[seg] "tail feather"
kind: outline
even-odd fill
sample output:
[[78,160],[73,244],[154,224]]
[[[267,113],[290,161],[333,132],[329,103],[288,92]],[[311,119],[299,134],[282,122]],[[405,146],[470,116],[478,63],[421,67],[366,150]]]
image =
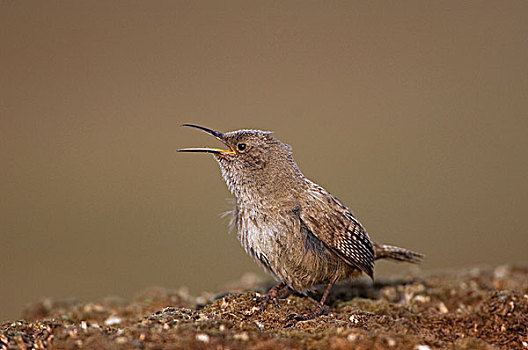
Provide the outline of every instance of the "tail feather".
[[402,262],[416,263],[420,263],[425,257],[425,255],[406,249],[394,246],[388,245],[382,245],[374,244],[375,252],[375,260],[382,259],[389,259]]

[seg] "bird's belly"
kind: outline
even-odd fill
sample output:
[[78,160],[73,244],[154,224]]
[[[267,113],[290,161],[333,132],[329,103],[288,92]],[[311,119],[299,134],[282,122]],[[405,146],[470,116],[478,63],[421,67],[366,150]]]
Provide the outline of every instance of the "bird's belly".
[[267,225],[264,219],[248,216],[238,222],[238,238],[246,252],[256,260],[258,264],[280,281],[299,291],[303,291],[315,285],[332,282],[348,277],[352,270],[336,255],[325,247],[321,241],[320,246],[314,245],[312,241],[306,241],[310,239],[299,229],[294,229],[289,225],[280,224],[280,220],[274,220],[280,225]]
[[238,238],[246,253],[252,257],[269,273],[279,280],[282,279],[276,274],[277,264],[277,254],[281,248],[278,242],[280,242],[280,238],[274,230],[264,225],[256,223],[259,221],[250,217],[247,219],[243,219],[239,222],[238,233]]

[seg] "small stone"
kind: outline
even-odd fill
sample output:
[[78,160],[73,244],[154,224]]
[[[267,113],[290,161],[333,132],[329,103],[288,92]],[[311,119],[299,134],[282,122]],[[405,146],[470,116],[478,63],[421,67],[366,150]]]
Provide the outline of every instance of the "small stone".
[[440,302],[438,305],[438,309],[440,313],[445,314],[449,312],[448,308],[446,306],[443,302]]
[[512,301],[510,301],[509,304],[511,310],[509,311],[510,313],[514,311],[515,307],[515,303]]
[[226,329],[225,325],[220,325],[219,327],[219,331],[224,332]]
[[121,318],[114,316],[109,316],[104,322],[104,323],[106,326],[110,326],[118,324],[120,324],[122,320],[121,319]]
[[0,334],[0,341],[5,344],[8,344],[8,338],[2,334]]
[[349,319],[353,324],[357,324],[359,323],[359,319],[354,315],[351,315],[349,318]]
[[243,341],[247,341],[249,340],[249,336],[247,332],[243,332],[241,333],[235,334],[233,337],[234,339]]
[[430,297],[429,296],[417,295],[413,298],[414,301],[422,303],[426,303],[430,301]]
[[198,316],[198,321],[204,321],[209,319],[209,316],[203,313],[200,313]]
[[417,350],[430,350],[430,347],[427,345],[418,345],[414,348]]
[[126,337],[122,336],[118,337],[115,340],[115,342],[119,344],[123,344],[127,342],[128,341]]
[[263,329],[264,327],[264,326],[261,322],[257,321],[255,321],[255,323],[259,329]]
[[399,298],[398,292],[395,287],[391,286],[390,287],[386,287],[381,290],[383,296],[389,301],[396,302]]
[[396,346],[397,343],[395,342],[397,341],[391,338],[387,338],[387,344],[389,347],[393,347]]
[[202,342],[207,343],[211,340],[210,339],[209,335],[208,335],[204,333],[199,333],[201,334],[196,334],[195,339]]
[[498,279],[502,279],[506,278],[509,273],[510,268],[506,265],[503,265],[496,267],[494,271],[494,278]]
[[359,334],[355,333],[350,333],[347,337],[347,341],[354,342],[359,338]]
[[45,349],[44,343],[42,342],[43,341],[37,338],[35,341],[34,348],[35,349]]

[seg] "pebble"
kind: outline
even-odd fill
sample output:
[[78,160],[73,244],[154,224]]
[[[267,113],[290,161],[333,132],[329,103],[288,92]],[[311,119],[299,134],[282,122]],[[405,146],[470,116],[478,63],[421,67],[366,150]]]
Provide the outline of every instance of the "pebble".
[[196,334],[195,338],[198,342],[199,341],[206,343],[210,341],[210,336],[204,333],[199,333],[201,334]]
[[115,342],[119,344],[123,344],[127,342],[127,338],[125,337],[117,337],[115,340]]
[[353,324],[357,324],[359,323],[359,319],[354,315],[351,315],[349,318],[349,319]]
[[122,320],[121,318],[114,316],[109,316],[104,322],[104,323],[106,326],[110,326],[118,324],[120,324]]
[[249,340],[249,336],[247,332],[243,332],[234,335],[233,338],[237,340],[245,341]]
[[350,333],[347,337],[347,341],[354,342],[359,338],[359,334],[354,333]]
[[414,301],[422,303],[426,303],[430,301],[430,297],[429,296],[417,295],[413,298]]
[[448,312],[449,310],[448,309],[444,303],[442,302],[441,301],[438,305],[439,312],[443,314],[449,313]]
[[430,350],[430,347],[427,345],[417,345],[415,349],[418,350]]

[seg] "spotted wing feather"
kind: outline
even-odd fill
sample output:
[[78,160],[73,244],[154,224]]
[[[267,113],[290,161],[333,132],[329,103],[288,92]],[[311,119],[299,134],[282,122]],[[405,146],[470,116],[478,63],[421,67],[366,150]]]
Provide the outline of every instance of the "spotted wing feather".
[[302,200],[300,204],[301,208],[299,215],[302,224],[306,226],[309,230],[329,248],[340,257],[348,264],[362,271],[373,278],[373,271],[375,255],[374,247],[365,229],[347,208],[333,196],[318,186],[317,191],[313,191],[311,196]]

